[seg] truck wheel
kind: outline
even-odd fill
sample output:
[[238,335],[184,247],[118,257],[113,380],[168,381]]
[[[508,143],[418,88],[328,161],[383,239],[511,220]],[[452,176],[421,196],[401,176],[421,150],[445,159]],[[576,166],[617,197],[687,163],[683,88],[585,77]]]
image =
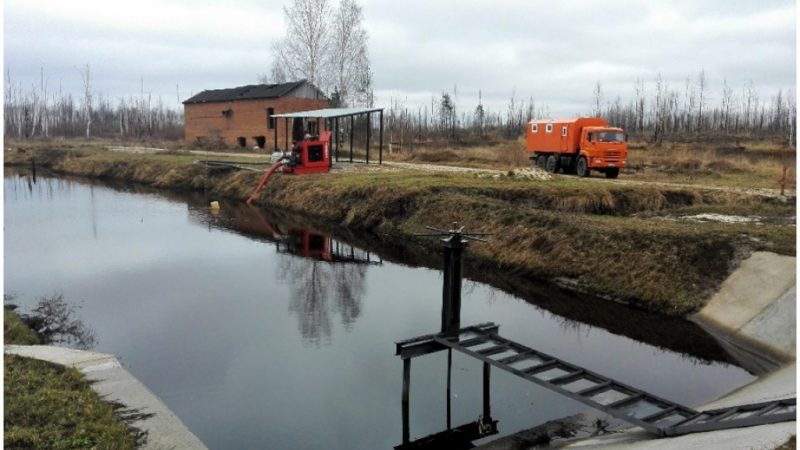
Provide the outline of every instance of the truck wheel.
[[585,157],[580,157],[577,162],[576,167],[576,171],[578,176],[581,177],[586,177],[590,174],[589,173],[588,163]]
[[546,169],[546,167],[547,155],[546,155],[541,154],[537,156],[536,161],[537,166],[541,168],[542,169]]
[[546,164],[546,170],[549,172],[553,173],[557,172],[558,168],[559,168],[558,159],[555,155],[550,155],[547,157]]
[[618,177],[619,173],[619,168],[609,168],[608,170],[607,168],[605,174],[606,178],[613,179]]

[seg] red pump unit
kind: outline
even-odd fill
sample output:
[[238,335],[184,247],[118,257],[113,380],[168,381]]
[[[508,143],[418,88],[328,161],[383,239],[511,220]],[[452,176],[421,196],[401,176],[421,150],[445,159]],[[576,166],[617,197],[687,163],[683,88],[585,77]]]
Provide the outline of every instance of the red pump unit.
[[247,199],[247,204],[251,204],[256,195],[263,189],[279,167],[283,173],[290,174],[324,173],[329,172],[331,163],[329,145],[331,135],[331,131],[325,131],[316,139],[310,138],[294,142],[291,153],[282,157],[267,170],[254,191]]

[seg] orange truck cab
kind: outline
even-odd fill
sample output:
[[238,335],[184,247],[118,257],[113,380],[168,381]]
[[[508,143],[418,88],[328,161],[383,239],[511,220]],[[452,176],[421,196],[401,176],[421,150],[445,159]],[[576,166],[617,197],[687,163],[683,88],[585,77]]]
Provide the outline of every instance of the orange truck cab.
[[626,167],[628,146],[625,133],[621,128],[611,127],[603,118],[571,118],[555,120],[533,120],[528,123],[526,134],[526,150],[531,160],[540,167],[550,172],[576,173],[581,177],[588,176],[592,169],[605,174],[606,178],[616,178],[621,168]]

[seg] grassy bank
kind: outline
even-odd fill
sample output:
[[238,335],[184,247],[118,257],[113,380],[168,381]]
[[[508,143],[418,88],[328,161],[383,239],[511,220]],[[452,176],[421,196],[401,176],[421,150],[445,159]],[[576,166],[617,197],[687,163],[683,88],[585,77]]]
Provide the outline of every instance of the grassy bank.
[[[4,448],[50,448],[54,449],[97,448],[135,449],[135,439],[124,424],[117,417],[114,406],[103,401],[79,371],[40,361],[9,355],[4,355]],[[34,331],[27,327],[16,313],[6,310],[4,317],[4,339],[6,344],[30,345],[40,343]]]
[[[794,202],[748,194],[742,191],[640,184],[625,185],[558,175],[549,181],[536,181],[509,176],[487,177],[481,175],[400,171],[353,170],[318,176],[277,176],[256,201],[261,206],[296,211],[361,232],[373,233],[402,241],[427,226],[448,227],[456,220],[469,229],[496,233],[487,244],[474,245],[469,256],[482,269],[521,277],[548,280],[575,289],[669,315],[683,315],[699,308],[746,254],[756,250],[767,250],[789,255],[795,255]],[[204,190],[217,199],[227,198],[238,203],[247,197],[257,181],[259,173],[218,168],[209,169],[193,163],[199,156],[180,153],[149,155],[110,152],[77,146],[68,150],[43,145],[5,151],[6,164],[30,165],[31,158],[59,173],[138,183],[169,189]],[[702,213],[760,215],[759,225],[748,223],[699,223],[685,218]]]

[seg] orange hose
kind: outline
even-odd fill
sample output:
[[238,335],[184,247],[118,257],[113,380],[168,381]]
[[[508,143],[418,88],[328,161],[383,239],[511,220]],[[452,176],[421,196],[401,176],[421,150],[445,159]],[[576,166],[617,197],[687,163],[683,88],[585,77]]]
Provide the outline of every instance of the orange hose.
[[250,205],[255,197],[263,188],[278,168],[284,164],[283,160],[281,159],[271,166],[269,170],[265,172],[256,188],[246,201],[247,204]]

